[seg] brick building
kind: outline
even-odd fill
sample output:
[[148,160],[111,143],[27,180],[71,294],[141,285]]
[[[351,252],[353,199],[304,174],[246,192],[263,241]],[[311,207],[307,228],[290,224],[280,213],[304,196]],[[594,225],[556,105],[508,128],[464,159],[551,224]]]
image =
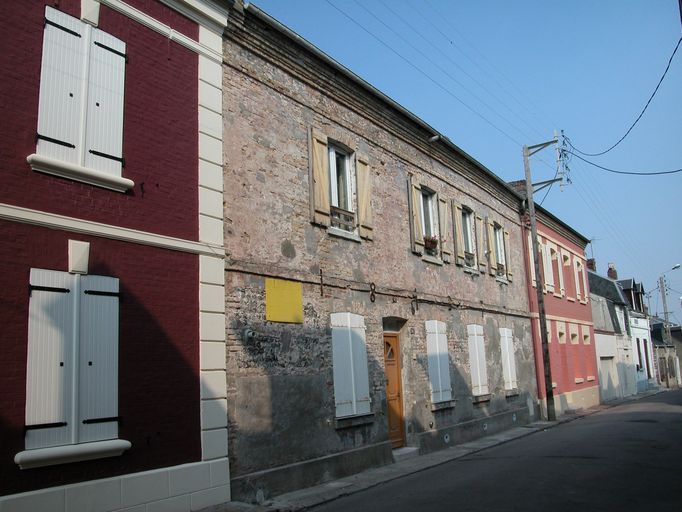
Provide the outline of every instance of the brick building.
[[[541,276],[546,314],[550,360],[555,408],[557,416],[568,410],[588,408],[599,403],[599,391],[598,372],[588,277],[585,256],[585,248],[589,240],[542,208],[538,208],[537,223]],[[524,237],[525,241],[530,309],[534,317],[533,330],[537,368],[538,394],[543,401],[546,397],[538,305],[530,227],[526,227]]]
[[520,198],[507,184],[421,120],[250,4],[230,12],[225,32],[224,99],[225,135],[225,214],[228,408],[232,491],[235,499],[256,500],[392,461],[394,448],[406,447],[427,452],[527,422],[537,414],[535,371],[526,279],[524,233],[519,214]]
[[211,1],[62,0],[7,3],[1,20],[2,126],[0,133],[0,232],[2,349],[0,356],[0,509],[4,510],[115,510],[152,503],[178,510],[195,509],[229,500],[224,355],[222,184],[221,36],[227,13]]

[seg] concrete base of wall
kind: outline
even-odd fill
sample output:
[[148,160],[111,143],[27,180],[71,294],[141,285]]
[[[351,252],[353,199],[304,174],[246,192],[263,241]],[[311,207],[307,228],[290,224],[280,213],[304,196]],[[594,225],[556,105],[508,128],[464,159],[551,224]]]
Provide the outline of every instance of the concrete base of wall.
[[528,406],[515,409],[446,427],[425,432],[416,435],[416,442],[422,454],[439,450],[512,428],[530,423],[532,419]]
[[391,445],[389,441],[369,446],[274,468],[239,476],[231,480],[232,500],[254,503],[261,503],[279,494],[316,485],[360,472],[371,467],[376,467],[392,463],[393,461]]
[[[572,412],[589,408],[600,404],[599,386],[593,386],[581,390],[554,395],[555,411],[557,417]],[[541,405],[541,410],[546,411],[546,402],[543,398]]]

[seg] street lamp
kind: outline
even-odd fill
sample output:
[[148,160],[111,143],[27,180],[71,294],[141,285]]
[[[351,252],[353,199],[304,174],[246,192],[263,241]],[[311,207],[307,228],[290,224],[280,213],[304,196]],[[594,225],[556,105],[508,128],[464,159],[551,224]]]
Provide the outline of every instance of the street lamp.
[[659,286],[661,294],[662,299],[662,303],[664,311],[664,321],[665,337],[667,342],[670,343],[671,339],[671,334],[669,322],[669,313],[667,305],[667,292],[665,284],[664,275],[669,272],[679,269],[681,266],[681,264],[676,264],[670,269],[660,274],[659,279]]

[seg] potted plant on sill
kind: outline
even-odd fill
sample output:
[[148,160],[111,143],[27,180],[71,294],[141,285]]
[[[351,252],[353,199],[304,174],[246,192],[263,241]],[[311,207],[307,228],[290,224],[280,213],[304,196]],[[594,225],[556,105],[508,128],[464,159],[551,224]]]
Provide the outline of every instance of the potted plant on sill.
[[437,235],[431,236],[427,235],[423,237],[425,250],[427,254],[434,256],[438,255],[438,245],[442,242]]

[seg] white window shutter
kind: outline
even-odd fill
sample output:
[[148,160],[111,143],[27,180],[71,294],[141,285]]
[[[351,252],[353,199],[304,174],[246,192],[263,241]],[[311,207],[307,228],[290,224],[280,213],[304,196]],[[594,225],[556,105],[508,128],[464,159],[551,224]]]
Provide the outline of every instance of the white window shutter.
[[489,390],[487,382],[487,372],[483,331],[482,326],[473,324],[467,326],[468,338],[468,344],[470,360],[472,383],[472,393],[474,396],[488,394]]
[[79,442],[86,442],[118,438],[118,352],[119,326],[119,281],[115,278],[100,276],[82,276],[80,288],[80,333],[79,366]]
[[504,386],[506,390],[516,389],[518,385],[516,374],[516,366],[512,332],[510,328],[500,328],[500,340],[502,355],[503,370]]
[[450,376],[450,370],[449,353],[448,349],[446,325],[444,322],[437,322],[438,349],[439,361],[438,360],[439,369],[441,396],[441,400],[445,401],[452,400],[452,390]]
[[431,387],[431,399],[432,403],[436,403],[451,400],[452,396],[450,373],[449,355],[446,330],[447,328],[444,322],[433,320],[425,321],[427,344],[427,351],[429,379]]
[[[73,276],[67,273],[38,269],[30,269],[30,287],[26,392],[26,449],[64,445],[72,442],[72,386],[74,338],[74,303]],[[52,424],[56,426],[44,428]]]
[[364,317],[350,313],[333,313],[331,317],[332,337],[332,355],[336,417],[340,417],[370,413],[370,403]]
[[120,176],[122,167],[122,159],[124,92],[126,56],[125,56],[126,46],[124,42],[98,29],[92,29],[92,40],[90,44],[89,75],[89,84],[87,102],[87,116],[85,128],[86,137],[84,159],[85,167]]
[[369,414],[371,411],[371,404],[369,390],[368,367],[366,347],[365,328],[364,320],[363,316],[351,314],[351,329],[353,372],[353,377],[355,401],[355,407],[354,414]]
[[551,250],[549,244],[545,244],[542,246],[543,252],[543,258],[544,278],[546,287],[553,291],[554,283],[553,269],[552,265]]
[[44,30],[37,133],[38,139],[36,152],[41,155],[56,159],[61,161],[80,165],[80,122],[83,97],[86,93],[84,86],[84,55],[85,49],[83,24],[78,20],[48,6],[45,11],[46,23]]

